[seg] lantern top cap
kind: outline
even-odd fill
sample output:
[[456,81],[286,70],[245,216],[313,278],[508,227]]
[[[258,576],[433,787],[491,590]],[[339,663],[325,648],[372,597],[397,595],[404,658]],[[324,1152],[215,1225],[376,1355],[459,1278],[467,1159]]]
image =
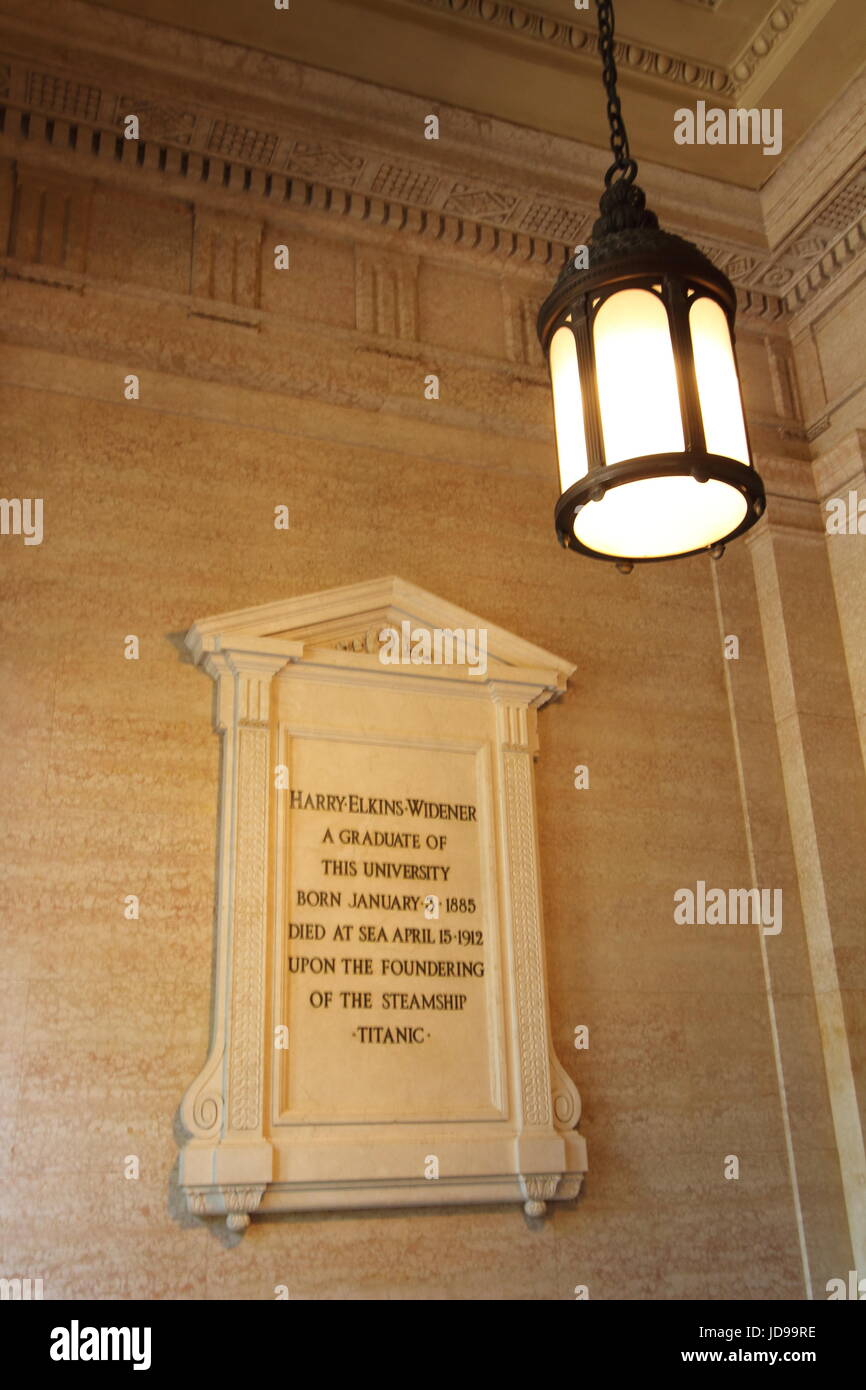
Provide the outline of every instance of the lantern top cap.
[[646,206],[646,197],[644,191],[634,180],[635,165],[632,161],[632,166],[622,177],[614,179],[615,166],[608,170],[605,179],[605,188],[599,200],[599,217],[592,228],[592,240],[597,241],[615,232],[639,228],[658,229],[658,216]]
[[645,220],[611,229],[602,199],[602,215],[593,226],[593,234],[587,246],[588,266],[579,268],[571,255],[565,262],[553,288],[539,310],[536,330],[546,352],[552,334],[579,297],[597,289],[627,288],[629,281],[651,278],[683,280],[710,291],[722,302],[732,322],[736,311],[736,291],[728,278],[693,242],[659,228],[656,216],[647,210]]

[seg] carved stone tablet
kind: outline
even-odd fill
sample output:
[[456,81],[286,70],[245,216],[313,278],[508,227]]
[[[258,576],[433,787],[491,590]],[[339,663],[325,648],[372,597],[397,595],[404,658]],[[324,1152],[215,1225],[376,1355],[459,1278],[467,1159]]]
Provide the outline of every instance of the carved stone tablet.
[[555,1058],[549,1033],[533,782],[537,708],[563,693],[572,665],[397,578],[387,578],[206,619],[192,626],[186,644],[217,685],[217,726],[223,739],[217,896],[218,949],[214,1035],[208,1060],[184,1098],[181,1186],[194,1213],[226,1215],[229,1228],[242,1230],[253,1212],[513,1201],[540,1216],[548,1200],[575,1197],[587,1166],[577,1090]]

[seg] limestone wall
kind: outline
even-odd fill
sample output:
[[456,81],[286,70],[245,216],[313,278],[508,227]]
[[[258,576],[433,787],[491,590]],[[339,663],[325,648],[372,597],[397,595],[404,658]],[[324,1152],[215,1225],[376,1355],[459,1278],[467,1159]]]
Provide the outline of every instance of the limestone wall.
[[[83,118],[8,104],[0,149],[2,495],[44,498],[44,542],[2,537],[2,890],[0,1244],[2,1273],[45,1278],[45,1297],[266,1299],[283,1283],[295,1298],[569,1298],[580,1283],[596,1298],[798,1298],[847,1272],[863,1222],[856,1075],[862,1063],[863,767],[862,560],[827,539],[807,428],[831,398],[849,393],[832,427],[839,476],[856,464],[847,439],[863,419],[857,364],[858,300],[853,288],[792,334],[792,309],[745,267],[739,345],[752,441],[770,493],[769,521],[722,559],[640,567],[629,577],[561,552],[552,533],[556,478],[549,395],[532,319],[568,244],[485,220],[347,188],[308,176],[271,181],[253,164],[211,162],[165,133],[138,152]],[[579,667],[565,699],[544,712],[537,777],[550,994],[558,1055],[582,1091],[590,1168],[581,1199],[531,1231],[517,1208],[358,1213],[257,1222],[237,1245],[182,1212],[175,1188],[177,1103],[207,1052],[211,996],[218,757],[209,683],[184,655],[181,637],[195,618],[392,572],[569,658]],[[694,884],[783,889],[784,930],[675,925],[672,894]],[[731,207],[723,192],[703,189],[689,230],[702,244],[726,215],[727,254],[770,263],[756,199]],[[556,202],[550,142],[525,132],[510,185]],[[367,138],[403,157],[409,137],[395,96],[393,132],[381,112]],[[657,170],[659,212],[683,196],[673,175]],[[141,896],[140,921],[124,920],[125,895]],[[575,764],[589,765],[590,790],[573,789]],[[722,659],[725,635],[739,637],[739,661]],[[573,1049],[576,1025],[590,1026],[589,1051]],[[141,1157],[140,1181],[123,1177],[128,1154]],[[139,636],[140,660],[123,659],[126,635]],[[724,1180],[725,1156],[739,1156],[740,1179]],[[290,529],[273,528],[277,505],[289,506]],[[275,246],[288,246],[290,269],[275,269]],[[435,152],[458,175],[460,151]],[[439,399],[424,398],[429,375],[439,377]],[[124,398],[129,375],[139,378],[139,399]],[[89,56],[93,83],[107,60]]]

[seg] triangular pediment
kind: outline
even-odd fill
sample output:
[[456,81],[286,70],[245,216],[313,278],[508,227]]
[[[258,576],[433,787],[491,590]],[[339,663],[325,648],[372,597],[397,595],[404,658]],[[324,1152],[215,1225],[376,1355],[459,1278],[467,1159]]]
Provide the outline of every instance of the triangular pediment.
[[574,671],[575,665],[528,641],[397,576],[312,593],[198,620],[187,634],[186,644],[198,658],[202,651],[249,641],[301,644],[305,657],[325,648],[363,656],[378,654],[382,628],[393,628],[399,632],[403,623],[430,630],[482,629],[486,630],[488,662],[492,668],[541,668],[554,672],[563,684]]

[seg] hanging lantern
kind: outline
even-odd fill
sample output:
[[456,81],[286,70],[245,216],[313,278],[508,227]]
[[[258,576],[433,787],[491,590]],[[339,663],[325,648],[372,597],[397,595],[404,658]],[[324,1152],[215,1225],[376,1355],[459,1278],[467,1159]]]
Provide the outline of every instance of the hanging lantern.
[[735,290],[728,280],[694,244],[660,229],[636,181],[637,163],[631,159],[616,88],[612,0],[596,0],[614,162],[605,175],[605,188],[586,254],[568,260],[538,316],[538,335],[549,363],[562,494],[554,515],[560,544],[583,554],[613,561],[627,573],[634,564],[708,552],[719,558],[727,542],[750,528],[765,511],[765,490],[751,460],[734,349]]

